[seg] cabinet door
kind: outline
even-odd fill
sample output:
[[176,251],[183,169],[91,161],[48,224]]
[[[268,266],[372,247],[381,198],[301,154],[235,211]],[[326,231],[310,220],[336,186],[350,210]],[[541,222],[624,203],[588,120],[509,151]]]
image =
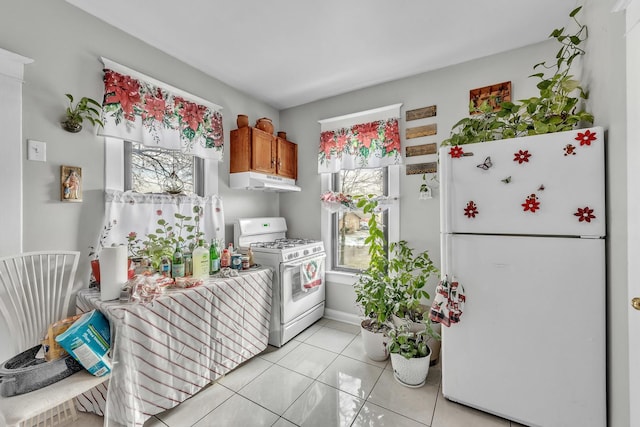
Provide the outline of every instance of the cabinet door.
[[252,134],[252,164],[251,169],[255,171],[271,174],[276,174],[276,151],[275,136],[254,128]]
[[277,138],[277,174],[284,177],[295,179],[297,179],[297,146],[294,142],[287,141],[281,138]]

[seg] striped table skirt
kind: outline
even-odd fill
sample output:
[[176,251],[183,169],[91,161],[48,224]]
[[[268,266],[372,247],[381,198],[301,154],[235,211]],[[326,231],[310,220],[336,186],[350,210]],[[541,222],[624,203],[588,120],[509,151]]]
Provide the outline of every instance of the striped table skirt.
[[115,301],[100,301],[100,292],[94,288],[80,290],[76,297],[77,312],[85,312],[96,309],[102,312],[110,322],[112,339],[111,354],[113,368],[110,380],[77,398],[79,410],[96,413],[105,417],[105,425],[142,426],[148,418],[175,406],[192,396],[205,386],[267,348],[272,298],[272,269],[264,268],[240,273],[238,277],[209,279],[196,288],[170,290],[150,303],[122,303]]

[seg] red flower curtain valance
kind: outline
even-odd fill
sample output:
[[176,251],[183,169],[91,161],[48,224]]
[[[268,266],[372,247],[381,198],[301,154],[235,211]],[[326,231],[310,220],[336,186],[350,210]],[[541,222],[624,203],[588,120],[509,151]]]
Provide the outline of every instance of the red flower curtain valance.
[[148,146],[153,146],[176,150],[199,157],[219,160],[223,160],[224,144],[221,108],[204,100],[195,101],[195,97],[151,79],[136,78],[120,70],[116,71],[107,65],[111,65],[111,61],[105,61],[104,80],[104,94],[102,118],[105,127],[100,131],[100,135],[141,143]]
[[391,106],[321,121],[321,131],[318,155],[318,173],[333,173],[346,169],[374,168],[401,163],[401,147],[398,123],[400,104]]

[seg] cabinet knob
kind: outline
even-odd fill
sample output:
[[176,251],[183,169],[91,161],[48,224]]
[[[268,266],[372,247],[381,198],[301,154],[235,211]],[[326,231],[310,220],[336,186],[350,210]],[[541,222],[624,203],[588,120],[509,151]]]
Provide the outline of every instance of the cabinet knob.
[[637,310],[640,310],[640,298],[638,297],[636,297],[632,299],[631,302],[632,307]]

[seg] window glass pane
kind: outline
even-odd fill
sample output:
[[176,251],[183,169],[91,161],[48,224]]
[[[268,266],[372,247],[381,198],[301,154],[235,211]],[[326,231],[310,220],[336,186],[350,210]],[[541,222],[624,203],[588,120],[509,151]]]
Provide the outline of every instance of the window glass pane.
[[164,185],[172,172],[174,171],[182,182],[184,186],[183,193],[188,194],[193,194],[194,190],[194,157],[190,155],[185,155],[179,151],[169,150],[132,143],[130,161],[131,159],[131,190],[143,193],[161,193],[165,192]]
[[[361,211],[351,211],[347,212],[338,212],[334,214],[332,223],[333,231],[333,270],[354,271],[365,269],[369,262],[368,246],[365,246],[364,241],[368,235],[368,223],[371,214],[366,215]],[[371,194],[380,196],[387,194],[386,183],[386,168],[345,170],[334,174],[334,191],[352,195],[364,195]],[[377,216],[378,224],[387,224],[386,214],[380,212]],[[386,236],[386,227],[383,228]]]

